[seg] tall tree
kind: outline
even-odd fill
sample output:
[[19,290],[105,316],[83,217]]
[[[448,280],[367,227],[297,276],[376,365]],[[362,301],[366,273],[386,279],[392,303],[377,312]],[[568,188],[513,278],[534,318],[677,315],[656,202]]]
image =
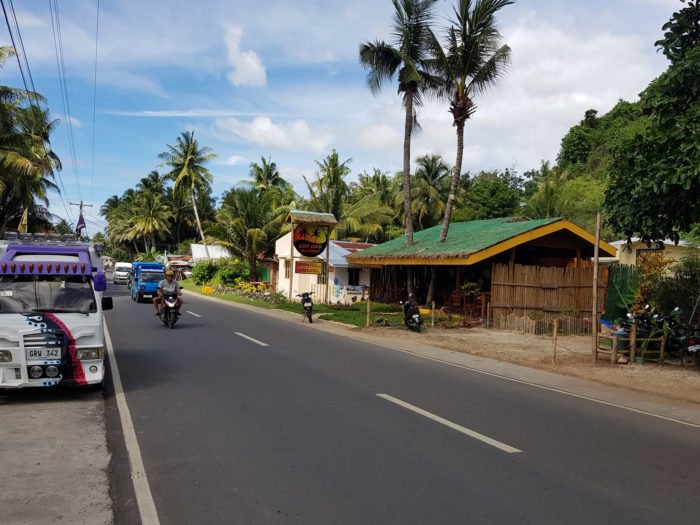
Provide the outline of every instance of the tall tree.
[[175,145],[167,145],[168,150],[159,154],[159,158],[164,159],[164,164],[172,169],[166,176],[174,180],[173,192],[181,188],[189,193],[199,233],[205,248],[206,257],[210,257],[197,208],[196,197],[198,193],[209,190],[213,177],[204,165],[217,156],[207,147],[200,147],[194,136],[194,131],[184,132],[178,137]]
[[416,161],[417,167],[413,177],[412,206],[419,228],[424,229],[436,225],[442,216],[449,187],[450,168],[444,161],[440,155],[432,154],[419,157]]
[[284,190],[289,184],[283,179],[278,170],[275,162],[271,162],[270,158],[266,159],[262,156],[260,164],[253,162],[250,165],[250,174],[252,178],[249,182],[261,193],[271,189]]
[[311,196],[311,200],[310,204],[319,212],[331,213],[339,220],[342,215],[342,208],[346,197],[349,193],[350,189],[344,178],[350,174],[349,164],[351,159],[340,162],[338,153],[335,149],[330,154],[321,161],[315,161],[319,169],[316,176],[316,180],[310,183],[304,176],[306,184]]
[[258,281],[257,265],[258,255],[265,252],[270,246],[271,239],[275,239],[280,226],[279,222],[275,220],[274,201],[271,192],[265,192],[261,194],[254,188],[234,188],[223,195],[221,210],[217,214],[216,221],[210,230],[219,243],[231,249],[234,253],[247,261],[252,281]]
[[172,215],[171,211],[160,194],[149,191],[144,191],[139,193],[130,208],[130,221],[132,225],[127,236],[133,238],[143,238],[146,251],[150,249],[155,248],[156,238],[164,233],[169,233],[168,221]]
[[432,86],[435,80],[431,75],[427,66],[430,50],[435,39],[430,27],[436,0],[392,0],[394,5],[393,32],[393,40],[390,44],[383,41],[366,42],[360,45],[359,54],[360,64],[368,70],[368,85],[373,94],[378,94],[385,83],[397,76],[399,85],[398,92],[403,94],[402,102],[405,110],[403,153],[403,186],[406,241],[408,245],[413,245],[413,223],[411,211],[410,174],[411,146],[411,138],[416,120],[415,108],[421,105],[424,91]]
[[675,13],[663,27],[665,34],[656,44],[672,62],[668,70],[651,83],[639,99],[647,121],[645,131],[641,133],[616,157],[605,202],[610,226],[629,237],[637,235],[647,242],[669,238],[678,241],[681,231],[687,231],[700,221],[700,207],[695,205],[700,199],[700,175],[698,169],[700,165],[700,128],[698,124],[700,113],[700,2],[690,1],[687,6]]
[[444,89],[441,93],[448,98],[457,138],[457,150],[450,191],[447,199],[440,238],[442,242],[446,240],[453,207],[462,167],[465,122],[476,112],[474,97],[488,90],[502,76],[510,62],[510,47],[501,44],[501,36],[496,25],[496,13],[506,6],[512,4],[513,0],[458,0],[447,36],[446,50],[439,46],[432,49],[436,57],[435,67],[444,81]]
[[137,191],[149,191],[156,194],[164,195],[166,191],[166,177],[162,175],[157,171],[153,170],[145,177],[140,180],[136,187]]

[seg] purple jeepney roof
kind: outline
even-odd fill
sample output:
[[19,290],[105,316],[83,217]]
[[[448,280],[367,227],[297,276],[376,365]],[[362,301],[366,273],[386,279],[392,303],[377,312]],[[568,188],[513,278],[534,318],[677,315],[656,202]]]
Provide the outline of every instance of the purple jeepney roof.
[[[93,267],[91,260],[90,246],[85,244],[59,244],[53,245],[26,243],[9,243],[0,260],[0,275],[84,275],[88,276],[92,275]],[[74,260],[60,260],[61,256],[69,257]]]

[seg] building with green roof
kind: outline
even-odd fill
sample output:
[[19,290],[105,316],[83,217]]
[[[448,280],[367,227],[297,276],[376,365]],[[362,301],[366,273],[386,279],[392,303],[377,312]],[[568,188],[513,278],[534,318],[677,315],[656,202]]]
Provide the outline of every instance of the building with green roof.
[[[512,270],[516,265],[532,267],[581,268],[589,265],[594,253],[595,237],[566,219],[552,218],[531,220],[520,216],[494,219],[452,223],[446,241],[440,242],[441,225],[414,233],[414,245],[408,246],[403,236],[373,247],[359,251],[347,257],[349,263],[362,266],[371,272],[372,300],[391,303],[406,297],[406,277],[411,274],[419,303],[432,297],[439,305],[449,305],[457,295],[463,302],[463,291],[470,286],[481,291],[481,297],[488,296],[491,289],[491,273],[495,264],[508,265]],[[616,257],[616,249],[605,242],[599,241],[599,257]]]

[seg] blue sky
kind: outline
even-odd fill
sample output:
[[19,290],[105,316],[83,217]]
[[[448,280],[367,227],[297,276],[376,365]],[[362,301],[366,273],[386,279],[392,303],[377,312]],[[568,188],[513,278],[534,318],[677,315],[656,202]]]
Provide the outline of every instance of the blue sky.
[[[214,197],[248,177],[249,164],[268,156],[301,194],[307,194],[302,176],[313,177],[319,161],[336,148],[342,159],[351,158],[351,179],[376,167],[394,174],[402,165],[403,112],[394,85],[387,86],[378,98],[366,88],[366,73],[358,64],[358,46],[362,41],[389,38],[393,7],[390,0],[263,0],[257,1],[112,0],[100,2],[96,76],[95,67],[97,0],[57,1],[75,159],[69,147],[69,128],[61,96],[49,1],[16,2],[15,10],[36,90],[47,98],[53,117],[62,120],[51,140],[64,165],[62,176],[66,202],[82,200],[95,206],[87,209],[88,232],[94,233],[105,225],[97,213],[104,200],[133,186],[153,169],[164,171],[157,156],[185,130],[194,130],[198,140],[219,155],[209,167],[214,177]],[[521,173],[555,158],[562,136],[592,107],[605,114],[621,98],[632,101],[668,64],[652,45],[673,12],[684,6],[679,0],[518,0],[503,10],[498,22],[505,41],[512,49],[512,68],[492,91],[477,99],[477,111],[465,128],[464,170],[515,168]],[[446,103],[429,101],[418,113],[423,130],[413,140],[412,157],[438,152],[451,164],[455,157],[455,137]],[[9,61],[0,72],[2,85],[22,86],[17,61]],[[437,26],[444,26],[452,11],[452,0],[439,0]],[[57,195],[52,195],[51,210],[62,218],[67,215]],[[11,43],[5,24],[0,30],[0,45]]]

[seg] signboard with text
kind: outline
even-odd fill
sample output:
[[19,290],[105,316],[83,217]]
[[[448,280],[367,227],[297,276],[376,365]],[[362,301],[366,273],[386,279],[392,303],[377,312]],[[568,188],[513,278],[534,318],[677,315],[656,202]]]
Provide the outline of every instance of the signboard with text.
[[326,247],[328,239],[325,228],[307,224],[300,224],[294,229],[293,236],[293,244],[297,251],[302,255],[308,257],[314,257],[322,253]]
[[309,274],[322,275],[322,262],[308,261],[295,261],[295,273],[300,274]]

